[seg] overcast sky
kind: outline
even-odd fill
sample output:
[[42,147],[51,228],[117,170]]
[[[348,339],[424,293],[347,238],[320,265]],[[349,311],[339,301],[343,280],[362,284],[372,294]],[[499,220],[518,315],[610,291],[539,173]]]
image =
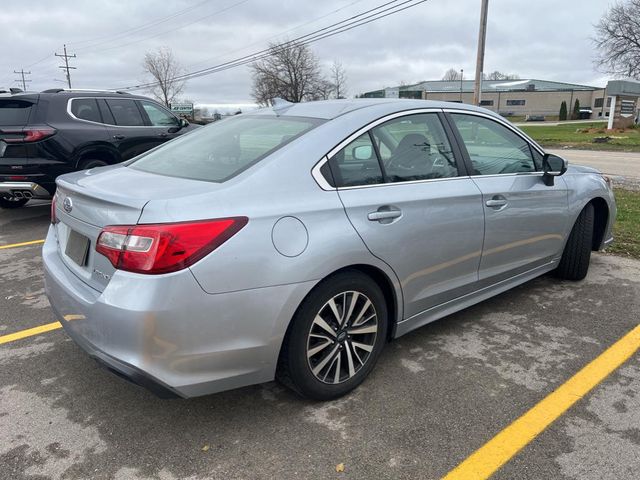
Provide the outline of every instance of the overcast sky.
[[[26,5],[15,1],[3,4],[0,16],[0,86],[18,86],[12,70],[30,70],[31,90],[66,86],[60,60],[52,55],[61,52],[66,41],[69,53],[77,53],[77,58],[71,60],[73,86],[79,88],[115,88],[134,85],[147,79],[141,66],[144,53],[168,45],[188,72],[221,63],[265,48],[269,41],[283,40],[305,34],[384,3],[389,0],[278,0],[154,0],[102,1],[32,0]],[[333,59],[340,60],[348,73],[348,96],[382,87],[440,78],[448,68],[464,69],[466,78],[471,78],[475,67],[480,0],[430,0],[411,9],[313,44],[311,48],[327,71]],[[518,74],[522,78],[535,78],[604,86],[607,78],[593,68],[593,47],[589,39],[596,23],[611,2],[604,0],[490,0],[485,72],[496,70]],[[183,96],[199,103],[250,103],[251,78],[249,67],[244,66],[189,81]]]

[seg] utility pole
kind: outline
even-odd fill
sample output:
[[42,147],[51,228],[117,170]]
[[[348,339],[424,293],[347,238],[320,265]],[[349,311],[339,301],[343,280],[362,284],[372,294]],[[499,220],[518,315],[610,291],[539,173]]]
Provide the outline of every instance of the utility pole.
[[485,45],[487,24],[488,4],[488,0],[482,0],[480,22],[476,67],[474,91],[474,98],[473,102],[475,105],[479,105],[481,100],[481,87],[484,64]]
[[463,85],[464,71],[462,68],[460,71],[460,103],[464,102],[463,101]]
[[17,82],[21,82],[23,87],[23,91],[27,91],[26,84],[26,83],[31,82],[31,80],[27,80],[25,79],[25,75],[30,75],[31,73],[30,71],[26,72],[22,68],[21,71],[14,71],[15,74],[19,74],[21,75],[21,79],[16,79]]
[[64,66],[59,66],[59,68],[66,70],[66,76],[69,89],[71,89],[71,84],[70,69],[76,69],[76,67],[73,67],[69,66],[68,58],[76,58],[76,54],[70,55],[67,54],[66,44],[63,46],[64,50],[64,54],[59,54],[55,53],[55,56],[59,57],[64,58],[65,64]]

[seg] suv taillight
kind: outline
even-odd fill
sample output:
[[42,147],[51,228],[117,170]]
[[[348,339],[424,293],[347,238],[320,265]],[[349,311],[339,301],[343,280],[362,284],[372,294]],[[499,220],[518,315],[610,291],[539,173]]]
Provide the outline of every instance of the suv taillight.
[[108,226],[101,231],[96,246],[96,251],[107,257],[116,269],[145,274],[159,274],[172,272],[187,268],[214,250],[245,226],[248,221],[247,217],[234,217],[212,220],[163,224]]
[[7,134],[22,135],[18,137],[3,137],[3,141],[7,143],[29,143],[42,140],[55,134],[56,130],[49,127],[26,127],[19,130],[3,130],[2,133]]

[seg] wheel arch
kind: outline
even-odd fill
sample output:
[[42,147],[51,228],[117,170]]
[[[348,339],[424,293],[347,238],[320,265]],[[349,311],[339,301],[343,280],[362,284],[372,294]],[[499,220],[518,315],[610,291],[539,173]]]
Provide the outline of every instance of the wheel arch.
[[592,204],[594,208],[594,228],[592,246],[592,250],[595,251],[599,250],[604,239],[609,219],[609,208],[607,202],[601,197],[595,197],[586,204]]
[[314,291],[318,285],[336,275],[346,271],[357,271],[366,275],[372,279],[381,289],[384,296],[388,312],[388,319],[387,340],[389,341],[395,337],[396,328],[398,323],[401,319],[402,311],[402,299],[398,284],[393,282],[390,276],[380,268],[374,265],[358,263],[345,266],[331,272],[318,281],[301,300],[296,308],[294,313],[288,322],[284,338],[286,338],[293,323],[293,319],[303,303]]
[[79,168],[83,161],[95,159],[105,161],[109,165],[121,162],[122,160],[118,152],[106,145],[92,145],[84,147],[78,152],[76,160],[76,168]]

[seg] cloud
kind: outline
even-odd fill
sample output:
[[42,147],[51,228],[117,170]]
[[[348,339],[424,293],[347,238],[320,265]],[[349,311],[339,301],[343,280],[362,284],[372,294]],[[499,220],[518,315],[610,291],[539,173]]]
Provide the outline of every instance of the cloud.
[[[240,0],[209,1],[165,0],[105,1],[95,2],[33,0],[27,9],[17,4],[5,5],[0,20],[0,43],[3,53],[0,86],[15,86],[13,70],[30,69],[33,90],[64,86],[60,59],[53,56],[54,52],[61,53],[63,42],[78,57],[70,62],[77,70],[72,71],[73,86],[79,88],[115,88],[138,84],[146,79],[141,65],[144,52],[168,45],[188,71],[215,65],[265,48],[268,42],[302,35],[383,3],[359,0],[294,1]],[[448,68],[465,69],[465,77],[471,78],[475,65],[480,0],[431,0],[416,7],[314,44],[312,48],[326,70],[334,59],[340,60],[347,71],[349,95],[388,86],[440,78]],[[601,85],[605,79],[593,69],[592,27],[607,8],[606,2],[585,2],[581,0],[518,2],[511,0],[490,0],[485,71],[499,70],[527,77]],[[189,81],[183,95],[199,103],[250,103],[251,76],[248,67],[244,66]]]

